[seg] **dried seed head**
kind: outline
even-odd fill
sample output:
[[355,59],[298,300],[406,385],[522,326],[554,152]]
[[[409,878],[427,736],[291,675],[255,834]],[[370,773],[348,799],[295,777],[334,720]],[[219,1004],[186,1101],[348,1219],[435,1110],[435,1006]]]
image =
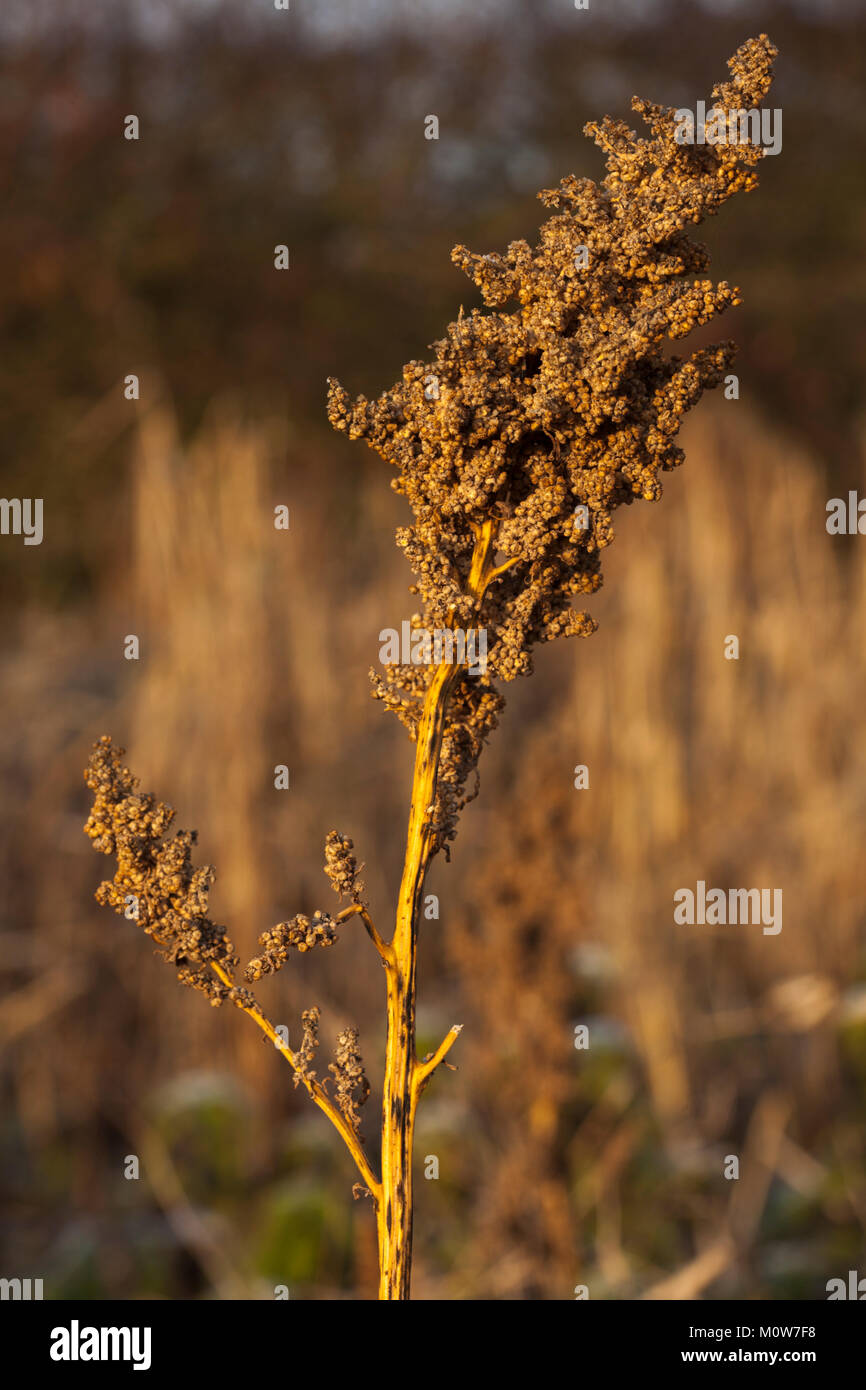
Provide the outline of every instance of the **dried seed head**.
[[363,1061],[359,1048],[359,1037],[357,1028],[346,1028],[338,1035],[335,1050],[335,1062],[328,1065],[335,1081],[335,1101],[355,1134],[359,1134],[360,1122],[360,1106],[366,1102],[370,1093],[370,1086],[364,1072]]
[[137,790],[138,780],[122,762],[123,749],[113,745],[109,736],[102,736],[95,745],[85,773],[85,782],[94,794],[94,803],[84,829],[97,851],[117,856],[117,869],[113,880],[102,882],[96,893],[97,901],[134,920],[154,940],[163,958],[178,966],[178,980],[204,993],[215,1006],[222,1003],[229,991],[208,966],[213,962],[228,972],[237,964],[233,946],[224,928],[213,923],[208,916],[208,893],[215,876],[211,866],[193,867],[190,854],[197,838],[195,832],[179,831],[170,840],[161,840],[175,815],[172,808]]
[[[503,704],[490,682],[530,673],[535,643],[593,632],[596,623],[571,603],[600,589],[600,553],[613,540],[613,512],[620,506],[661,497],[663,474],[683,461],[674,440],[684,416],[705,390],[720,383],[734,356],[731,342],[699,349],[686,358],[667,355],[665,340],[681,338],[739,300],[735,288],[698,277],[708,263],[706,248],[690,239],[686,228],[713,214],[735,192],[755,188],[762,149],[745,141],[723,145],[678,144],[675,112],[635,98],[631,104],[651,130],[645,139],[610,117],[585,128],[609,157],[603,183],[571,176],[538,196],[556,212],[542,227],[536,248],[517,240],[503,254],[477,255],[458,245],[451,256],[479,287],[487,309],[460,316],[432,346],[433,360],[408,362],[398,383],[375,401],[351,397],[334,378],[329,381],[328,414],[334,428],[363,439],[397,470],[391,486],[407,499],[415,519],[396,536],[413,570],[423,609],[412,624],[434,631],[458,624],[487,630],[487,671],[477,676],[462,670],[451,703],[433,825],[437,848],[453,838],[457,813],[467,798],[464,788]],[[728,112],[761,105],[771,83],[775,46],[763,35],[744,44],[729,62],[732,80],[713,89],[713,103]],[[433,666],[393,665],[373,674],[374,694],[399,716],[414,738]],[[473,549],[482,524],[495,519],[498,562],[512,561],[476,602],[468,585]]]
[[353,840],[332,830],[326,837],[325,848],[325,872],[338,896],[351,898],[353,903],[362,904],[365,886],[359,875],[364,866],[358,866],[354,851]]
[[227,998],[239,1008],[244,1009],[254,1008],[256,1005],[256,1000],[251,991],[239,986],[234,986],[228,991]]
[[326,946],[334,944],[337,940],[335,923],[329,914],[316,911],[312,919],[302,914],[296,915],[291,921],[280,923],[259,936],[259,945],[262,949],[262,956],[251,959],[245,968],[244,975],[247,982],[253,982],[265,975],[279,970],[289,960],[289,952],[293,949],[303,954],[317,945]]
[[316,1073],[310,1065],[315,1059],[319,1044],[318,1032],[320,1017],[320,1011],[317,1005],[302,1013],[303,1035],[300,1047],[295,1054],[295,1069],[293,1081],[296,1087],[302,1079],[312,1084],[316,1079]]

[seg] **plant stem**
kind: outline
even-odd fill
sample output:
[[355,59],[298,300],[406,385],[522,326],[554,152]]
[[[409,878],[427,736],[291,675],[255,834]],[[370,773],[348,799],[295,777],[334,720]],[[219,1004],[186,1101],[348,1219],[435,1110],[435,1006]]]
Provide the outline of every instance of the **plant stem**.
[[[418,731],[406,851],[390,958],[387,964],[387,1042],[383,1101],[381,1191],[377,1211],[380,1275],[379,1300],[407,1300],[410,1289],[413,1209],[412,1156],[415,1114],[421,1090],[458,1035],[459,1029],[452,1029],[431,1059],[421,1064],[415,1050],[416,961],[419,918],[426,872],[436,847],[432,819],[448,701],[461,668],[444,662],[436,668],[426,694]],[[479,605],[493,574],[491,559],[494,551],[497,523],[488,520],[478,529],[467,590]]]
[[[302,1075],[300,1079],[315,1103],[327,1116],[342,1137],[366,1185],[378,1207],[381,1196],[381,1187],[365,1155],[359,1138],[328,1096],[320,1084]],[[253,1007],[243,1007],[242,1011],[248,1015],[281,1053],[296,1072],[297,1064],[294,1054],[283,1042],[270,1022],[257,1005]],[[234,983],[230,974],[218,962],[211,962],[211,967],[223,983],[230,988]]]
[[[426,694],[418,731],[406,851],[392,943],[384,943],[363,904],[354,904],[338,914],[337,922],[359,915],[385,966],[387,986],[387,1040],[382,1123],[382,1178],[378,1181],[357,1136],[320,1084],[300,1075],[305,1088],[342,1137],[376,1205],[380,1276],[379,1300],[405,1300],[409,1299],[412,1249],[412,1155],[415,1115],[421,1092],[458,1037],[462,1026],[454,1025],[434,1053],[422,1061],[417,1058],[415,1042],[416,963],[419,916],[426,872],[437,846],[432,818],[448,702],[461,667],[443,662],[436,668]],[[492,566],[498,523],[491,519],[478,527],[466,590],[479,612],[487,585],[514,562]],[[285,1046],[257,1003],[241,1008],[281,1052],[296,1072],[299,1068],[293,1053]],[[227,987],[234,985],[230,973],[213,960],[210,967]]]
[[387,1037],[382,1132],[382,1197],[378,1215],[380,1270],[380,1299],[399,1300],[409,1298],[412,1239],[412,1150],[416,1094],[412,1081],[415,1062],[415,1004],[418,919],[426,871],[431,853],[430,818],[433,806],[448,696],[459,669],[443,663],[437,668],[427,692],[418,733],[407,846],[392,943],[393,963],[387,972]]

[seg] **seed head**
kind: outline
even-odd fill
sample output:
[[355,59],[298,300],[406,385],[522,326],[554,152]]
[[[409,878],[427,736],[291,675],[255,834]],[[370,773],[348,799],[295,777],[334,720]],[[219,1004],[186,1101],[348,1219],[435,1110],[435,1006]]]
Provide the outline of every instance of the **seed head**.
[[94,803],[84,829],[97,851],[117,856],[117,868],[113,879],[102,883],[95,894],[97,901],[134,920],[156,942],[159,954],[178,967],[178,980],[204,993],[215,1006],[224,1002],[229,988],[208,968],[213,961],[229,972],[237,962],[231,942],[224,928],[213,923],[208,916],[208,894],[215,877],[211,866],[193,867],[190,856],[197,832],[179,831],[170,839],[162,839],[175,815],[171,807],[137,790],[139,782],[122,762],[123,749],[115,746],[107,734],[97,741],[85,772],[85,782],[94,794]]
[[249,982],[253,982],[265,975],[279,970],[289,960],[289,952],[293,949],[302,954],[318,945],[326,947],[335,943],[337,939],[334,921],[329,914],[316,911],[312,919],[302,914],[296,915],[291,921],[280,923],[260,935],[259,944],[262,949],[262,956],[251,959],[245,968],[244,977]]
[[357,1028],[346,1028],[338,1035],[335,1051],[335,1062],[330,1064],[328,1068],[335,1078],[335,1100],[353,1131],[358,1135],[360,1124],[360,1106],[366,1102],[370,1093],[370,1086],[365,1074],[359,1046],[359,1036]]
[[364,866],[358,866],[354,851],[353,840],[332,830],[325,839],[325,871],[337,895],[341,897],[349,897],[353,903],[361,904],[365,890],[365,886],[359,875]]
[[[396,471],[391,485],[410,505],[414,519],[396,537],[414,572],[422,609],[412,624],[434,630],[457,624],[487,628],[487,673],[462,672],[452,697],[433,826],[440,845],[451,839],[464,788],[503,704],[491,681],[530,673],[534,644],[594,631],[594,619],[571,605],[602,585],[600,554],[613,538],[613,513],[622,505],[661,497],[663,475],[684,460],[674,441],[684,416],[705,390],[719,384],[734,357],[730,341],[698,349],[685,358],[667,354],[665,340],[681,338],[740,300],[736,288],[704,278],[708,252],[686,230],[715,212],[734,192],[754,189],[762,149],[745,141],[723,145],[679,144],[675,111],[634,97],[632,106],[651,131],[641,139],[624,122],[607,118],[584,129],[608,155],[603,182],[569,176],[539,197],[555,214],[543,224],[536,248],[519,239],[502,254],[479,255],[457,245],[451,258],[478,286],[486,307],[460,316],[432,346],[432,359],[407,363],[400,381],[374,401],[359,395],[354,401],[335,379],[329,380],[328,415],[333,427],[368,442]],[[763,35],[745,43],[728,63],[732,79],[712,90],[713,103],[729,112],[759,105],[770,87],[775,46]],[[433,667],[397,665],[373,674],[374,692],[415,733]],[[484,523],[495,521],[497,564],[511,562],[477,602],[468,587],[474,545]]]
[[318,1034],[320,1015],[320,1010],[316,1005],[302,1013],[303,1036],[300,1048],[295,1052],[295,1070],[293,1080],[296,1087],[302,1079],[311,1083],[316,1080],[316,1071],[312,1069],[311,1064],[315,1059],[319,1044]]

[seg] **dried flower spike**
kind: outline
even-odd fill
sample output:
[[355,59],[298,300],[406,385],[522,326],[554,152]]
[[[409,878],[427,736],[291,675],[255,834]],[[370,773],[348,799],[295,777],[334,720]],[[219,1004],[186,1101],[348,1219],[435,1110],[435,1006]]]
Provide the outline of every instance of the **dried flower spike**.
[[[452,259],[475,281],[489,310],[462,314],[432,346],[432,359],[407,363],[400,381],[374,401],[350,397],[334,378],[329,380],[328,415],[334,427],[366,442],[397,470],[391,486],[408,500],[415,519],[396,536],[414,572],[423,610],[411,622],[432,632],[457,624],[483,626],[487,633],[486,675],[461,674],[452,687],[433,822],[439,847],[453,838],[464,788],[503,704],[491,683],[531,672],[533,645],[567,635],[589,635],[596,623],[571,602],[601,587],[600,552],[613,540],[613,513],[622,504],[660,498],[663,473],[683,462],[674,440],[686,412],[724,377],[736,351],[730,342],[696,350],[687,358],[667,355],[664,340],[680,338],[739,301],[737,289],[701,277],[708,253],[685,229],[716,211],[735,192],[755,188],[762,149],[746,141],[717,146],[677,143],[675,112],[634,97],[631,105],[652,131],[642,140],[622,122],[606,118],[585,128],[609,158],[602,184],[570,176],[538,196],[557,213],[543,225],[537,247],[516,240],[504,254],[477,255],[458,245]],[[713,90],[713,103],[727,110],[759,106],[770,86],[775,46],[763,35],[744,44],[729,62],[732,80]],[[435,666],[395,664],[374,675],[374,693],[416,734]],[[485,525],[491,534],[476,587],[471,582],[476,546]]]
[[327,914],[316,911],[312,919],[300,913],[289,922],[284,922],[261,934],[259,944],[262,949],[262,955],[250,960],[245,969],[245,979],[249,982],[257,981],[264,975],[278,971],[289,959],[289,952],[293,949],[302,954],[318,945],[326,947],[335,944],[337,939],[334,920]]
[[366,1102],[370,1093],[370,1086],[363,1067],[363,1061],[359,1048],[359,1036],[357,1028],[346,1028],[338,1035],[335,1051],[335,1061],[328,1068],[335,1078],[335,1097],[337,1104],[355,1133],[360,1131],[360,1106]]
[[359,875],[364,866],[358,866],[354,851],[353,840],[332,830],[325,840],[325,871],[338,897],[349,897],[353,903],[362,904],[365,886]]
[[[138,781],[122,763],[123,750],[114,746],[109,736],[103,736],[95,745],[84,778],[95,799],[84,830],[98,851],[118,857],[115,880],[101,884],[96,899],[133,919],[154,939],[162,956],[177,966],[178,980],[201,991],[215,1006],[228,1000],[250,1017],[293,1068],[295,1085],[301,1084],[339,1132],[378,1207],[381,1185],[363,1151],[357,1131],[317,1081],[312,1065],[318,1045],[319,1010],[314,1008],[303,1013],[303,1039],[298,1053],[293,1053],[264,1014],[251,990],[233,983],[233,968],[239,963],[226,933],[206,916],[208,890],[215,876],[212,867],[194,869],[189,859],[196,832],[178,832],[170,841],[160,841],[173,817],[173,810],[150,795],[137,793]],[[290,946],[302,952],[317,944],[330,945],[336,939],[333,919],[317,911],[312,921],[302,915],[263,934],[267,959],[246,967],[249,980],[280,967]],[[368,914],[363,911],[368,930],[376,933]]]
[[155,941],[162,958],[178,966],[177,979],[202,992],[217,1006],[227,997],[227,988],[209,967],[214,963],[230,970],[238,961],[224,928],[214,924],[207,915],[209,890],[214,876],[211,866],[193,868],[190,852],[196,841],[195,832],[178,831],[170,840],[161,839],[175,815],[172,808],[137,790],[139,782],[122,763],[123,749],[114,746],[107,735],[95,744],[84,779],[94,795],[94,803],[84,830],[98,851],[117,857],[117,868],[113,880],[102,882],[96,894],[97,901],[136,922]]
[[318,1034],[320,1018],[320,1009],[314,1005],[311,1009],[304,1011],[302,1015],[303,1035],[301,1045],[295,1055],[296,1067],[294,1078],[295,1087],[302,1080],[315,1081],[316,1074],[311,1065],[315,1058],[319,1045],[319,1038]]

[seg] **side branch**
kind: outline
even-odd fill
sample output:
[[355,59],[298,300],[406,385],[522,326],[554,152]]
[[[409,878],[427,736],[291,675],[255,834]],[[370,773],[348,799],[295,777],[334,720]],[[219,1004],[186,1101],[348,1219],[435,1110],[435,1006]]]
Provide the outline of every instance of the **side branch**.
[[353,904],[338,913],[334,921],[343,922],[353,915],[360,915],[362,921],[369,936],[383,961],[386,968],[393,965],[394,954],[390,946],[380,936],[372,920],[366,907],[362,904]]
[[[329,1119],[340,1134],[377,1206],[381,1196],[381,1183],[377,1180],[362,1148],[360,1140],[334,1105],[321,1085],[308,1079],[303,1073],[299,1073],[301,1081],[315,1103]],[[299,1072],[294,1054],[283,1042],[270,1022],[257,1007],[241,1006],[243,1012],[247,1014],[283,1055],[295,1072]],[[217,962],[211,962],[211,967],[223,983],[230,988],[235,986],[230,975]]]
[[436,1051],[422,1062],[416,1061],[413,1071],[412,1083],[413,1101],[415,1104],[424,1087],[436,1069],[444,1060],[448,1052],[462,1031],[463,1025],[454,1025],[440,1044]]
[[515,557],[507,560],[494,568],[490,569],[486,577],[484,587],[486,589],[492,581],[507,571],[520,562],[519,558]]

